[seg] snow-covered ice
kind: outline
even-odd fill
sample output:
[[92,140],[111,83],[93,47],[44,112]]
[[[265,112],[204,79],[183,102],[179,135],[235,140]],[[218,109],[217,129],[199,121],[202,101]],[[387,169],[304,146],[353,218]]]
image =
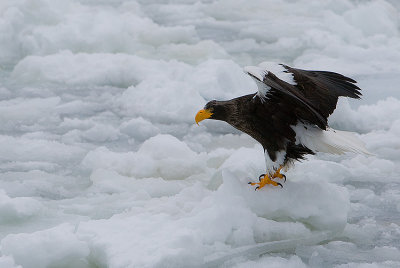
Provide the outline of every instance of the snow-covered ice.
[[[400,4],[394,0],[330,0],[326,1],[308,0],[220,0],[154,1],[102,0],[2,0],[0,8],[0,267],[213,267],[400,267],[400,261],[400,33]],[[222,122],[203,121],[198,127],[194,122],[195,113],[211,99],[221,100],[256,92],[257,86],[242,70],[243,66],[257,65],[263,62],[277,62],[300,68],[336,71],[355,78],[362,89],[363,100],[341,100],[330,121],[332,128],[356,132],[373,155],[335,155],[319,154],[299,163],[286,173],[288,179],[282,189],[267,187],[257,192],[246,183],[257,178],[266,169],[262,148],[255,141]]]

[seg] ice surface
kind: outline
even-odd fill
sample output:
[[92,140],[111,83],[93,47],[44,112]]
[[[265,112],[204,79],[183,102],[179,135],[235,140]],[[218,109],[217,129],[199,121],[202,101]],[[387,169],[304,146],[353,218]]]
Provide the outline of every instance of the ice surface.
[[1,241],[1,247],[3,255],[12,255],[15,261],[24,267],[47,267],[51,266],[66,267],[78,267],[88,263],[86,258],[90,252],[88,246],[85,242],[79,240],[74,233],[75,226],[67,224],[63,224],[43,231],[34,232],[29,234],[13,234],[9,235]]
[[0,203],[1,201],[0,210],[0,215],[2,216],[0,219],[1,223],[12,222],[23,220],[32,216],[38,213],[42,207],[41,203],[32,198],[28,197],[19,197],[11,198],[7,196],[4,190],[0,190]]
[[[316,1],[257,0],[181,1],[4,0],[0,4],[0,267],[255,267],[400,267],[400,90],[400,35],[399,4],[395,1],[373,0],[369,1],[343,0]],[[225,123],[205,120],[198,127],[194,122],[194,114],[212,99],[224,100],[257,91],[257,85],[241,70],[245,65],[258,65],[263,62],[277,62],[300,68],[336,71],[352,77],[358,81],[363,93],[363,100],[341,100],[329,122],[332,128],[356,132],[373,156],[349,154],[340,156],[323,154],[311,156],[287,172],[283,189],[267,187],[257,192],[246,183],[256,180],[265,169],[262,147],[253,140]]]

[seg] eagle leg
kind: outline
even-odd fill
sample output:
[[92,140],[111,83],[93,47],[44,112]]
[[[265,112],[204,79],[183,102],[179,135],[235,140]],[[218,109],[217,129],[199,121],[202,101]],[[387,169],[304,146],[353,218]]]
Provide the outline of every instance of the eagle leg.
[[280,166],[275,172],[272,176],[272,178],[275,178],[284,179],[284,182],[286,182],[286,175],[280,173],[280,169],[281,170],[283,166]]
[[264,186],[268,184],[272,184],[274,186],[279,186],[283,187],[282,184],[276,182],[272,180],[271,179],[267,174],[261,174],[259,178],[259,182],[257,183],[251,182],[247,183],[253,186],[255,185],[259,185],[254,189],[257,190],[263,188]]

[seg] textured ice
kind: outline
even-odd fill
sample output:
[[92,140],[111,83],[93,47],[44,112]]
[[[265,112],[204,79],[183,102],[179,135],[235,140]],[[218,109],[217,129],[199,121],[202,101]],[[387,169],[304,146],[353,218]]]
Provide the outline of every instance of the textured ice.
[[78,267],[88,263],[87,262],[86,258],[90,252],[87,244],[77,238],[76,234],[74,234],[74,226],[67,224],[63,224],[43,231],[34,232],[29,234],[12,234],[8,236],[1,241],[1,247],[3,255],[12,255],[15,261],[24,267],[47,267],[51,266],[66,267]]
[[[400,267],[400,243],[400,95],[398,87],[400,74],[400,5],[394,0],[361,1],[257,0],[182,1],[4,0],[0,5],[0,267],[202,267],[206,266],[251,267]],[[334,129],[358,132],[358,136],[374,156],[317,154],[298,164],[286,173],[288,179],[283,189],[267,187],[257,192],[247,184],[266,170],[262,147],[253,140],[223,122],[204,120],[200,126],[194,125],[194,115],[210,99],[222,100],[257,92],[257,85],[241,69],[247,65],[256,66],[264,62],[284,63],[299,68],[336,71],[355,78],[363,90],[363,100],[341,100],[329,122]]]
[[7,196],[4,190],[0,190],[0,203],[1,201],[0,210],[0,216],[1,214],[0,222],[3,223],[10,222],[14,222],[19,220],[23,220],[32,216],[38,213],[42,207],[41,203],[32,198],[28,197],[19,197],[11,198]]

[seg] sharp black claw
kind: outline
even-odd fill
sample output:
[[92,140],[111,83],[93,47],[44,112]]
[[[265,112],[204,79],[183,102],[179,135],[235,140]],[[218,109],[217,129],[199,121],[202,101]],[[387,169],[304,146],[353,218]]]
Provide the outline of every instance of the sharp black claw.
[[286,182],[286,175],[282,174],[282,175],[284,178],[284,182]]
[[280,186],[281,186],[282,189],[283,187],[283,185],[281,183],[276,183]]
[[258,188],[259,190],[259,186],[258,185],[255,189],[256,192]]
[[252,184],[252,182],[248,182],[248,184]]
[[261,179],[263,176],[264,178],[266,174],[261,174],[259,177],[259,181],[261,181]]

